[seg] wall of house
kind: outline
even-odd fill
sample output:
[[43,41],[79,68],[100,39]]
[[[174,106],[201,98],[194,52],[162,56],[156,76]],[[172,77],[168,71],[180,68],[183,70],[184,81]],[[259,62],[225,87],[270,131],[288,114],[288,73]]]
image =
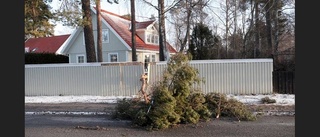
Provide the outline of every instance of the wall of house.
[[144,41],[146,41],[145,36],[146,38],[144,31],[140,30],[135,32],[137,33],[136,34]]
[[[107,62],[109,61],[109,57],[108,54],[111,53],[117,53],[118,55],[118,61],[120,62],[124,62],[128,61],[127,54],[128,49],[115,33],[104,23],[102,23],[102,29],[108,29],[109,31],[109,42],[107,43],[102,43],[102,50],[103,58],[103,62]],[[78,55],[85,55],[84,35],[83,30],[83,29],[76,35],[75,36],[75,40],[71,43],[72,45],[68,51],[69,56],[70,60],[69,58],[70,63],[76,63],[77,54]],[[97,51],[97,33],[96,16],[92,16],[93,25],[94,33],[95,47]]]
[[[137,58],[137,62],[144,62],[145,60],[145,55],[149,55],[147,54],[152,55],[150,54],[155,55],[155,58],[156,62],[160,61],[159,60],[159,53],[156,51],[146,51],[138,50],[137,52],[136,50]],[[128,60],[131,61],[132,61],[132,52],[130,51],[128,51]]]

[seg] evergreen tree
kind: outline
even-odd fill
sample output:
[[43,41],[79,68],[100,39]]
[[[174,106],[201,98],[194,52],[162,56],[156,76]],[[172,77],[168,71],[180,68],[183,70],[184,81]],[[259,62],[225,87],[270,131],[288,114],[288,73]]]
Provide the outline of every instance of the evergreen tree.
[[218,54],[218,50],[219,42],[218,37],[212,34],[212,30],[209,29],[208,26],[205,25],[201,23],[198,23],[194,28],[191,38],[191,42],[189,45],[189,47],[188,52],[191,53],[193,59],[196,60],[211,59],[216,58]]
[[48,21],[51,19],[54,19],[54,15],[50,12],[49,8],[50,8],[45,2],[47,1],[45,0],[25,0],[25,14],[24,12],[25,18],[25,40],[29,38],[33,38],[44,37],[53,36],[54,34],[54,24],[52,24]]

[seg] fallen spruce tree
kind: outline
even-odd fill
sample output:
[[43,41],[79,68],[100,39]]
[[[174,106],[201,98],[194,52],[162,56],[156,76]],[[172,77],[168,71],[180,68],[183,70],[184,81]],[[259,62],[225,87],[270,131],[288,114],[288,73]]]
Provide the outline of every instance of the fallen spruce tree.
[[187,54],[177,53],[171,57],[163,74],[162,80],[152,85],[150,89],[151,91],[148,100],[143,100],[147,98],[144,95],[144,99],[129,99],[125,98],[118,101],[115,111],[112,118],[132,120],[133,124],[141,127],[145,127],[149,130],[159,130],[168,128],[180,124],[186,124],[190,123],[195,124],[201,120],[204,121],[208,121],[212,118],[219,118],[219,116],[225,116],[234,117],[240,120],[256,120],[256,116],[252,114],[252,112],[248,110],[244,104],[234,99],[227,99],[225,95],[211,92],[206,95],[198,88],[193,88],[193,85],[204,81],[198,76],[199,74],[198,70],[189,65],[189,60],[191,60],[191,55]]

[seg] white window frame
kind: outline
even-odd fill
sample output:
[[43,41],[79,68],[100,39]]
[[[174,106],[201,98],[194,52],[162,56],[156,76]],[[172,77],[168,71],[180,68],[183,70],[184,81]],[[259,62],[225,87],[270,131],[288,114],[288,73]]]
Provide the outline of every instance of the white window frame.
[[155,38],[153,34],[151,36],[151,43],[155,43]]
[[118,53],[108,53],[108,62],[113,62],[111,60],[111,56],[114,55],[118,56],[117,57],[116,63],[117,62],[119,62],[119,58]]
[[109,33],[109,29],[102,29],[102,43],[109,43],[110,37]]
[[150,44],[154,44],[158,45],[159,43],[159,35],[157,34],[152,33],[148,32],[146,34],[146,43]]
[[[82,55],[76,55],[76,63],[86,63],[86,59],[85,55],[81,54]],[[80,61],[79,58],[79,57],[83,57],[83,62],[78,62]]]
[[158,35],[154,35],[154,44],[159,44],[159,36]]
[[151,59],[150,57],[151,62],[156,62],[156,54],[151,54]]
[[[143,61],[146,61],[144,60],[148,58],[148,62],[156,62],[156,57],[157,59],[156,54],[157,53],[144,53],[143,56]],[[153,57],[154,57],[154,58],[153,59]]]
[[147,39],[146,37],[147,43],[151,43],[151,39],[152,35],[151,34],[147,34]]

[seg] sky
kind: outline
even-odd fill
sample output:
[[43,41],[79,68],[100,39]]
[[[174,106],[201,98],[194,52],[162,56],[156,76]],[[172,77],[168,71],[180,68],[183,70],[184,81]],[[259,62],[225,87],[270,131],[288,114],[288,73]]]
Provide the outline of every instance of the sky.
[[[117,103],[117,99],[130,98],[135,97],[133,96],[25,96],[25,103]],[[295,95],[293,94],[278,94],[258,95],[234,95],[231,94],[227,95],[227,99],[233,98],[245,104],[251,105],[258,104],[262,104],[261,99],[267,97],[271,99],[275,99],[277,103],[271,103],[274,105],[295,105]]]
[[[118,5],[114,3],[112,4],[108,3],[107,0],[101,0],[101,9],[103,9],[116,14],[121,15],[127,14],[131,12],[130,9],[130,0],[120,0]],[[136,20],[141,21],[142,21],[149,17],[153,14],[157,14],[157,12],[152,7],[148,6],[147,6],[140,0],[139,0],[135,2],[136,12]],[[71,34],[74,29],[70,27],[66,26],[64,26],[61,24],[56,24],[55,30],[54,34],[57,35]],[[51,4],[51,5],[53,9],[51,10],[55,10],[59,8],[61,3],[61,1],[57,0],[53,0]],[[156,2],[156,0],[151,0],[152,3]],[[140,7],[145,7],[142,9],[138,7]]]
[[[207,18],[213,23],[209,23],[208,25],[214,25],[210,27],[216,28],[215,27],[215,25],[222,26],[220,25],[224,26],[225,22],[224,15],[225,15],[224,10],[224,2],[220,0],[212,0],[209,2],[211,6],[208,10],[205,10],[206,13],[210,14],[211,17]],[[118,4],[115,3],[111,4],[105,0],[101,0],[101,9],[103,9],[114,13],[120,15],[128,14],[131,13],[130,6],[130,0],[119,0]],[[142,21],[147,19],[152,16],[150,15],[155,15],[156,18],[158,13],[155,8],[147,4],[141,0],[136,0],[135,3],[136,20],[138,21]],[[73,28],[72,30],[70,27],[62,26],[61,24],[57,24],[55,28],[55,35],[61,35],[68,34],[72,33]],[[294,0],[286,7],[284,7],[283,11],[288,13],[292,12],[294,13],[295,2]],[[53,10],[57,9],[60,7],[61,1],[59,0],[52,0],[52,2],[50,6],[52,6]],[[169,7],[169,5],[172,5],[172,0],[166,0],[165,3],[165,7]],[[155,6],[157,6],[157,0],[146,0],[151,3]],[[223,31],[226,28],[222,27],[222,28],[218,27],[218,32]],[[239,20],[238,23],[241,23],[241,19],[239,16]],[[168,32],[171,29],[167,29]],[[112,1],[114,0],[109,0]],[[168,24],[167,22],[166,25]]]

